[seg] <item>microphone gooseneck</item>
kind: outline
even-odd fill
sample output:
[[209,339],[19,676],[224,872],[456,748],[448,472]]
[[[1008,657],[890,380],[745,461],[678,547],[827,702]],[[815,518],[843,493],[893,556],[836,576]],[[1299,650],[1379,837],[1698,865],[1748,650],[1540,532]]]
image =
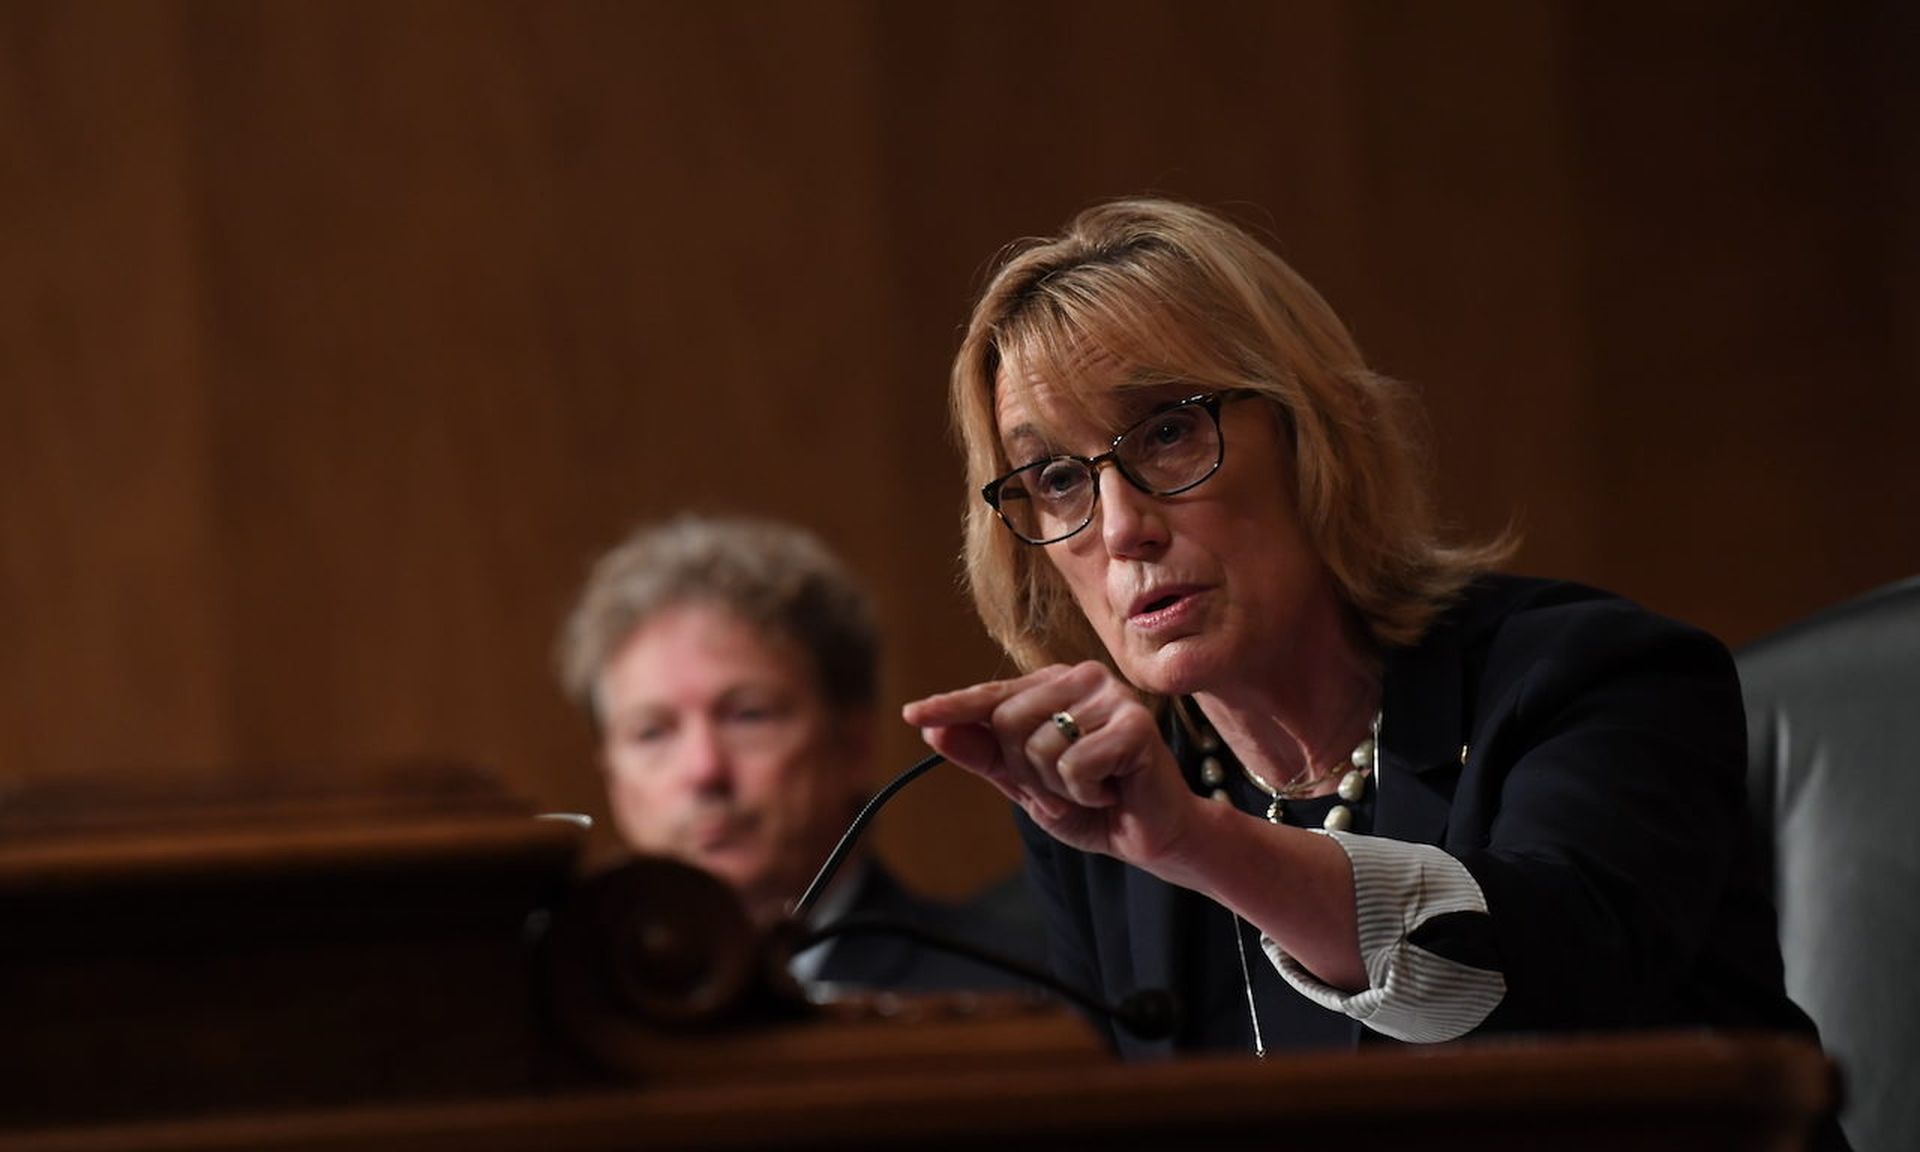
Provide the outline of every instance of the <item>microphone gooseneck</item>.
[[[872,916],[851,916],[799,935],[790,942],[794,954],[843,934],[870,933],[898,935],[933,948],[955,954],[1015,976],[1054,993],[1093,1015],[1109,1018],[1138,1039],[1157,1040],[1173,1034],[1179,1020],[1178,1000],[1166,989],[1147,988],[1134,991],[1112,1005],[1063,982],[1047,970],[965,941],[933,932],[910,923]],[[791,906],[788,924],[798,929],[810,912],[872,818],[894,794],[946,759],[936,752],[913,764],[877,792],[858,812],[801,897]]]
[[871,819],[891,796],[945,759],[941,754],[934,753],[919,761],[896,777],[872,797],[857,814],[808,887],[791,909],[791,918],[803,922]]

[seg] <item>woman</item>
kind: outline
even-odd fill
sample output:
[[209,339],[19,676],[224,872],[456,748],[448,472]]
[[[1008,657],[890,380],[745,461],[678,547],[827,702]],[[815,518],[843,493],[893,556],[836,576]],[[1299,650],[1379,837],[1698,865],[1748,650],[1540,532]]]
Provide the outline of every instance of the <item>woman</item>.
[[[1443,541],[1425,494],[1412,405],[1401,387],[1369,371],[1337,316],[1283,261],[1224,219],[1187,205],[1140,199],[1091,208],[1057,237],[1013,252],[983,292],[953,370],[951,399],[979,500],[968,512],[970,588],[987,627],[1025,674],[915,701],[903,713],[937,751],[996,785],[1016,803],[1062,978],[1115,999],[1143,986],[1173,987],[1186,1011],[1176,1047],[1349,1045],[1364,1035],[1437,1042],[1487,1030],[1719,1025],[1811,1029],[1784,995],[1772,912],[1746,840],[1742,703],[1730,657],[1712,638],[1585,587],[1488,574],[1509,549]],[[1162,1047],[1114,1036],[1130,1055]]]

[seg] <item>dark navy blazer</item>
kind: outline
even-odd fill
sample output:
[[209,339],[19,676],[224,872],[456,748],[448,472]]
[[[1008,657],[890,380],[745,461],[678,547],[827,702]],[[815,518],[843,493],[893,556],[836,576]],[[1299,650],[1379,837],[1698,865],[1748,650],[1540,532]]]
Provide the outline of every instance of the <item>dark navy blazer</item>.
[[[1484,893],[1490,913],[1441,916],[1414,931],[1413,943],[1451,959],[1504,973],[1506,997],[1478,1031],[1700,1026],[1813,1030],[1784,994],[1775,917],[1745,809],[1745,731],[1739,683],[1726,648],[1709,636],[1602,592],[1569,583],[1491,576],[1477,580],[1416,646],[1386,653],[1373,835],[1439,847],[1464,863]],[[1060,977],[1114,1001],[1140,987],[1172,988],[1184,1004],[1232,1009],[1234,997],[1203,994],[1213,982],[1243,980],[1230,951],[1197,947],[1197,934],[1223,914],[1209,901],[1115,860],[1059,846],[1020,814],[1032,877],[1048,922],[1051,958]],[[1209,1028],[1190,1014],[1172,1041],[1144,1042],[1106,1030],[1124,1056],[1149,1057],[1196,1045]],[[1170,723],[1169,740],[1199,791],[1193,752]],[[1355,1024],[1341,1032],[1354,1042],[1385,1039]]]

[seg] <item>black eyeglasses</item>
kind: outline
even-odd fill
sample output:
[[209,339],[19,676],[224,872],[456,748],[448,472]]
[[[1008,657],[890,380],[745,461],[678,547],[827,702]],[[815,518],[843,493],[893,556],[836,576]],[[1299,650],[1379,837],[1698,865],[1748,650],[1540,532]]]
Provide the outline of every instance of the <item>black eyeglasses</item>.
[[1224,459],[1224,442],[1219,423],[1219,408],[1226,402],[1259,395],[1250,389],[1233,389],[1190,397],[1160,408],[1113,438],[1109,451],[1093,457],[1058,455],[1029,463],[985,485],[980,494],[1018,538],[1038,546],[1064,540],[1080,532],[1091,522],[1099,494],[1098,469],[1110,461],[1135,488],[1154,496],[1172,496],[1200,485],[1216,471]]

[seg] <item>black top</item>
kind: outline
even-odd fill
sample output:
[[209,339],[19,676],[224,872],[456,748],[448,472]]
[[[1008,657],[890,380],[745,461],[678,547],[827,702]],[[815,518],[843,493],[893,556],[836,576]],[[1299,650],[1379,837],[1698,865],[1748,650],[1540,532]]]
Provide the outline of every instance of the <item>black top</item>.
[[[1266,1051],[1338,1047],[1350,1044],[1354,1021],[1303,996],[1281,977],[1261,948],[1259,932],[1224,907],[1204,908],[1195,936],[1202,956],[1196,968],[1202,971],[1230,971],[1235,979],[1191,991],[1197,999],[1189,1015],[1189,1040],[1193,1047],[1254,1049],[1253,1015],[1248,1006],[1249,988],[1257,1008],[1260,1040]],[[1217,752],[1227,770],[1225,787],[1235,807],[1264,819],[1271,799],[1245,776],[1226,749]],[[1295,827],[1320,828],[1329,811],[1342,802],[1336,795],[1286,801],[1282,821]],[[1363,835],[1371,830],[1372,791],[1370,785],[1366,797],[1348,806],[1355,816],[1349,830]]]

